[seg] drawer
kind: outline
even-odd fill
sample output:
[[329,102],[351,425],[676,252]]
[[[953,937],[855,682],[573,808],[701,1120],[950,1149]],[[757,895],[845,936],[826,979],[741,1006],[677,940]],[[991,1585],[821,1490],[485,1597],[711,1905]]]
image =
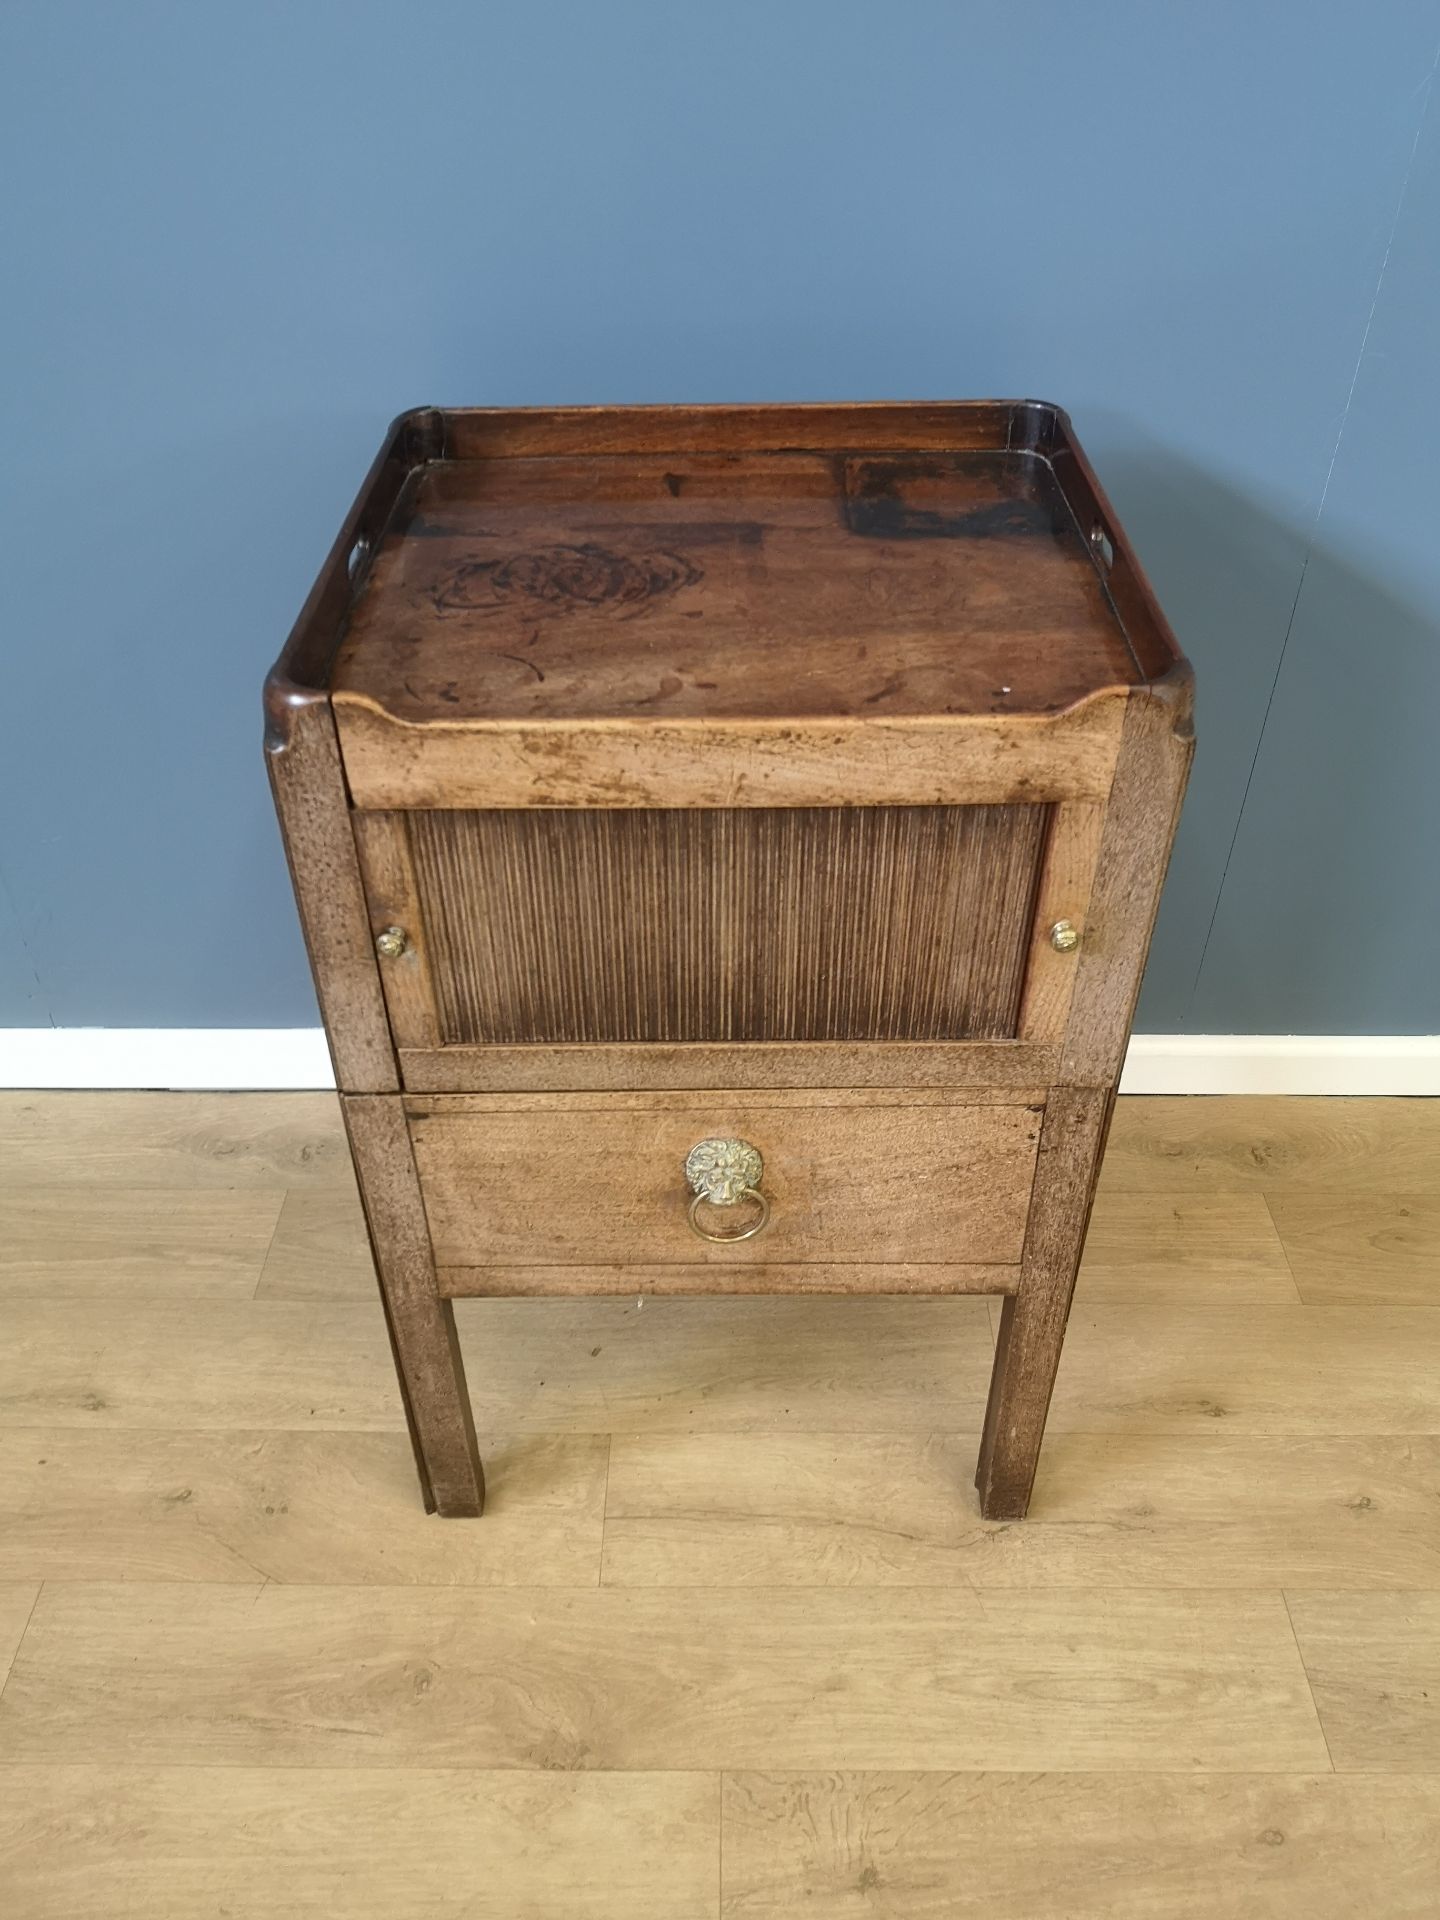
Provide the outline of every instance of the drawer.
[[[968,1091],[897,1094],[864,1090],[843,1094],[807,1092],[561,1096],[470,1096],[410,1098],[406,1108],[438,1268],[627,1266],[710,1267],[825,1264],[1010,1266],[1020,1261],[1040,1128],[1041,1103],[991,1102]],[[748,1142],[763,1160],[758,1202],[747,1195],[728,1205],[697,1193],[687,1178],[687,1159],[707,1139]],[[750,1238],[707,1239],[694,1228],[725,1235],[756,1224],[764,1206],[769,1216]]]

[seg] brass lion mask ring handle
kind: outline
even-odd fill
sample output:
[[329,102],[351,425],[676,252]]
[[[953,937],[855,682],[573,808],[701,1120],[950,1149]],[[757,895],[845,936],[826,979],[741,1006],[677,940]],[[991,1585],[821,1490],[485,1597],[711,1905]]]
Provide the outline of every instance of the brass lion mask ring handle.
[[[760,1190],[764,1159],[752,1144],[738,1139],[714,1137],[695,1144],[685,1161],[685,1175],[693,1196],[688,1209],[688,1222],[698,1237],[713,1243],[737,1242],[756,1236],[768,1224],[771,1203]],[[735,1230],[717,1231],[702,1218],[702,1208],[729,1209],[752,1201],[759,1210]]]

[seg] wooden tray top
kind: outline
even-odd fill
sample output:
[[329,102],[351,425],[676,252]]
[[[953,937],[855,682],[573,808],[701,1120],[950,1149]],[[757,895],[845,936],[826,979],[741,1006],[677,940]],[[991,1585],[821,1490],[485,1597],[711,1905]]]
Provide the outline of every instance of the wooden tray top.
[[[410,727],[561,721],[1045,716],[1164,675],[1179,658],[1059,414],[1032,402],[939,407],[632,409],[436,414],[435,456],[412,466],[365,564],[329,685],[338,710],[361,707]],[[1108,575],[1119,563],[1132,604],[1122,610]]]

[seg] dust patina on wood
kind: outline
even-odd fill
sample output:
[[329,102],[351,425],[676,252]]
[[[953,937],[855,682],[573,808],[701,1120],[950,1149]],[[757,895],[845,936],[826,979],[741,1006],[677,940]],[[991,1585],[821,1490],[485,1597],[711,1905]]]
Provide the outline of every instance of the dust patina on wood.
[[[297,894],[353,1141],[421,1473],[440,1511],[476,1513],[482,1486],[448,1303],[459,1295],[599,1291],[997,1292],[1006,1302],[978,1484],[987,1514],[1025,1512],[1103,1141],[1190,759],[1191,673],[1063,412],[1023,401],[915,405],[415,411],[393,427],[267,686],[267,748]],[[681,1136],[742,1129],[767,1157],[766,1224],[754,1240],[686,1243]],[[595,1226],[607,1165],[625,1202]]]

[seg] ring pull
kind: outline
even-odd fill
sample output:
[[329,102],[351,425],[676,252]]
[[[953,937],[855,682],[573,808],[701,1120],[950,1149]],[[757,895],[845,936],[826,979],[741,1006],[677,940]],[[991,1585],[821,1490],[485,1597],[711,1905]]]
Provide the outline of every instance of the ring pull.
[[[752,1187],[740,1190],[735,1202],[717,1202],[703,1191],[694,1194],[688,1210],[688,1220],[693,1231],[703,1240],[722,1244],[738,1242],[753,1237],[762,1231],[768,1222],[771,1204],[762,1192]],[[759,1213],[750,1224],[731,1232],[710,1231],[699,1219],[699,1210],[703,1205],[728,1206],[736,1205],[745,1200],[753,1200],[759,1204]]]
[[[693,1195],[687,1216],[692,1231],[708,1242],[724,1244],[748,1239],[760,1233],[770,1221],[770,1200],[759,1190],[763,1172],[763,1156],[749,1143],[738,1139],[717,1137],[701,1141],[692,1148],[685,1162],[685,1176]],[[750,1201],[758,1204],[758,1213],[749,1223],[733,1231],[716,1231],[702,1223],[700,1208],[730,1209]]]

